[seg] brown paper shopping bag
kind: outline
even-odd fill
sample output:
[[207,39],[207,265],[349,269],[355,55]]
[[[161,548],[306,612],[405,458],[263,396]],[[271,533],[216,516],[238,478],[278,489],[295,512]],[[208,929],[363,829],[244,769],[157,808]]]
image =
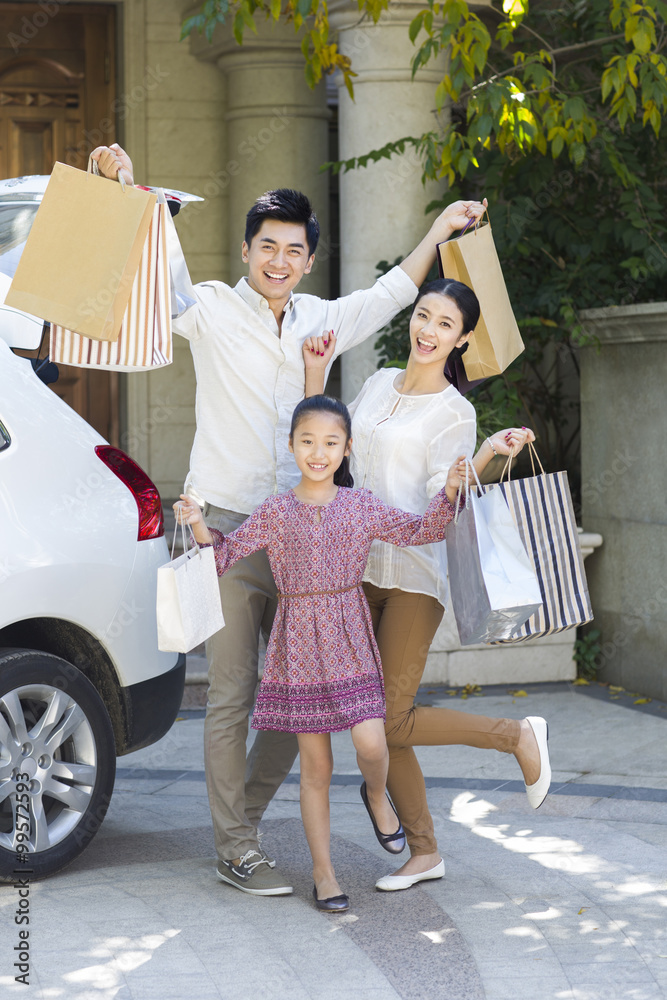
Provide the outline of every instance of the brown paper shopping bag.
[[130,295],[155,205],[156,195],[56,162],[6,299],[7,304],[97,340],[113,341],[117,339]]
[[494,242],[490,222],[484,222],[452,239],[437,246],[439,266],[443,277],[461,281],[473,289],[480,303],[480,318],[463,358],[466,375],[471,381],[499,374],[505,370],[513,360],[523,352],[524,346],[512,309]]
[[96,341],[52,323],[49,355],[52,362],[79,367],[129,372],[156,369],[172,364],[171,306],[171,288],[167,247],[167,227],[173,224],[163,193],[159,190],[156,204],[118,339],[114,342]]

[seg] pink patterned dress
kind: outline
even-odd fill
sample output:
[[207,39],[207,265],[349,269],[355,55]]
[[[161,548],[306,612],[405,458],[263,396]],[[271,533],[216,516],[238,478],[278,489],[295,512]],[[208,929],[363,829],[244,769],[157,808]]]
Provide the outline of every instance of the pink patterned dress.
[[440,541],[455,512],[443,490],[435,497],[422,517],[389,506],[368,491],[340,487],[335,498],[323,507],[300,502],[292,491],[268,498],[240,527],[227,536],[211,528],[218,575],[222,574],[238,560],[262,548],[266,549],[278,591],[279,603],[267,649],[265,666],[253,716],[253,728],[298,733],[324,733],[346,730],[366,719],[386,717],[381,663],[368,606],[361,584],[371,543],[376,538],[402,547]]

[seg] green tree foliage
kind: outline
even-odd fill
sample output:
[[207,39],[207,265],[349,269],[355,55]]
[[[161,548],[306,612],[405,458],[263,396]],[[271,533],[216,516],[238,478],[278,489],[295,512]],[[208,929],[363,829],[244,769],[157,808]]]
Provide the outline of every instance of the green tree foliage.
[[[283,21],[293,24],[296,33],[300,35],[306,80],[310,87],[314,87],[321,79],[323,74],[338,70],[342,72],[349,94],[353,95],[353,79],[355,75],[349,58],[340,52],[336,42],[331,40],[328,13],[328,3],[324,0],[245,0],[207,0],[201,6],[199,13],[188,18],[183,22],[181,38],[186,38],[194,31],[205,34],[210,42],[217,25],[231,22],[235,40],[242,45],[246,28],[256,34],[258,21]],[[389,0],[358,0],[359,10],[375,23],[388,7]]]
[[[416,48],[412,73],[430,64],[443,51],[448,53],[447,67],[434,93],[435,108],[442,116],[438,129],[426,136],[410,137],[402,141],[417,144],[426,160],[427,172],[454,182],[478,164],[480,150],[494,148],[514,159],[533,151],[556,158],[565,150],[575,167],[585,161],[587,144],[603,132],[602,126],[614,121],[623,129],[636,119],[659,135],[662,117],[667,109],[667,60],[664,53],[667,10],[666,0],[534,0],[507,0],[474,10],[463,0],[427,0],[410,25],[409,34]],[[313,87],[324,73],[340,68],[352,94],[354,70],[331,37],[326,0],[206,0],[199,13],[183,22],[183,38],[194,30],[204,31],[210,39],[217,24],[231,21],[237,42],[242,43],[246,28],[256,32],[257,20],[289,21],[301,37],[307,82]],[[376,23],[389,4],[389,0],[356,0],[361,14]],[[632,181],[623,159],[615,156],[613,165],[626,185]],[[446,113],[452,105],[463,114],[452,118]],[[345,166],[359,165],[356,159]]]

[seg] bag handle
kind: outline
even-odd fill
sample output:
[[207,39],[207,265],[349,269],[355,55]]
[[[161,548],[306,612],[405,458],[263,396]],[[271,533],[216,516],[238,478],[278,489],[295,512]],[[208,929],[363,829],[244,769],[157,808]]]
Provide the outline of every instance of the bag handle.
[[[458,240],[467,232],[471,225],[475,224],[475,236],[481,220],[476,219],[475,217],[471,217],[464,227],[460,230],[458,236],[454,239]],[[436,254],[439,278],[444,279],[445,277],[441,257],[438,249],[441,244],[436,244]],[[490,220],[488,216],[488,208],[485,208],[482,217],[485,213],[487,216],[487,221],[490,225]],[[450,241],[444,241],[445,243]]]
[[[99,168],[97,161],[92,158],[92,155],[89,155],[87,170],[87,172],[100,177]],[[123,192],[126,190],[126,183],[119,169],[118,174],[116,178],[120,185]]]
[[470,226],[474,224],[475,230],[475,236],[485,214],[487,215],[487,223],[491,224],[488,215],[488,208],[484,208],[484,210],[479,220],[473,217],[468,221],[462,230],[461,229],[457,238],[458,239],[466,233]]
[[[536,477],[535,462],[536,460],[539,467],[541,475],[546,475],[546,474],[533,443],[529,441],[528,444],[533,477]],[[513,451],[512,454],[508,457],[502,472],[500,480],[500,483],[504,483],[506,473],[507,475],[507,481],[511,483],[511,463],[514,456]]]
[[[171,553],[171,561],[174,560],[175,545],[179,524],[181,528],[183,554],[187,554],[191,551],[193,555],[200,555],[201,551],[190,525],[188,525],[189,535],[193,545],[192,550],[188,550],[188,538],[186,537],[185,524],[180,518],[176,522],[172,540]],[[187,569],[187,559],[186,561],[186,571]]]
[[462,506],[460,502],[463,483],[460,484],[457,492],[455,509],[454,524],[458,523],[458,516],[463,505],[467,510],[470,505],[470,469],[480,493],[482,489],[481,483],[479,479],[472,460],[466,457],[465,459],[466,467],[465,494],[465,502]]

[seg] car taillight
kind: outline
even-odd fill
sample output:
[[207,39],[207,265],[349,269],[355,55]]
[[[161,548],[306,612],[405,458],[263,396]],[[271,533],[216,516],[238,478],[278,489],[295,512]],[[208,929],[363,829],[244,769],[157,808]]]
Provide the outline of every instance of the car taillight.
[[137,463],[121,450],[111,446],[95,446],[95,453],[119,479],[126,485],[133,495],[137,504],[139,515],[139,523],[138,540],[143,540],[160,537],[164,534],[164,525],[161,499],[157,488]]

